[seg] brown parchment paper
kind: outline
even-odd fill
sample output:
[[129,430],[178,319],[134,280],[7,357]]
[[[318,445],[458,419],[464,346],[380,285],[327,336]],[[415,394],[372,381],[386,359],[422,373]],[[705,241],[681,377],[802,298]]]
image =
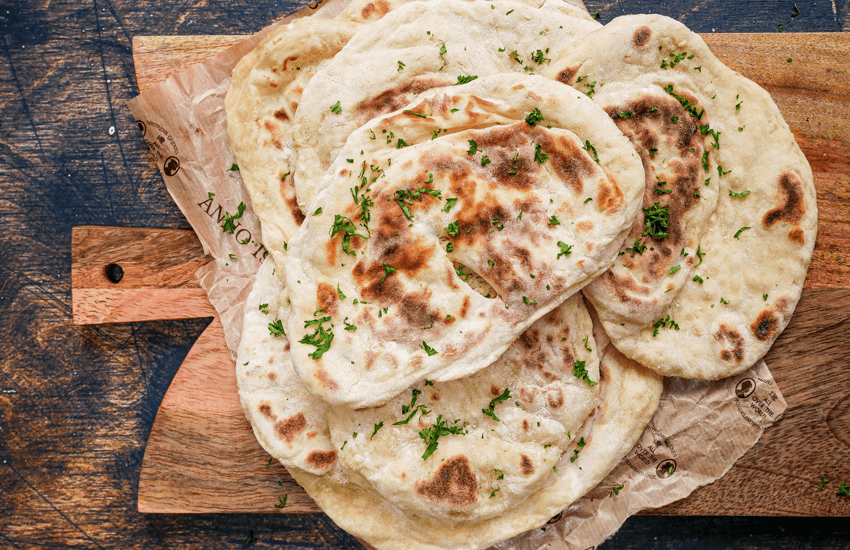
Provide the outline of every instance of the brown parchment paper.
[[[230,71],[271,29],[302,16],[332,18],[351,0],[330,0],[318,10],[305,10],[279,21],[234,46],[146,90],[128,104],[153,155],[169,192],[200,238],[205,250],[215,259],[196,273],[224,325],[227,346],[234,357],[239,342],[244,306],[255,275],[268,253],[262,242],[260,226],[238,172],[229,170],[235,161],[227,139],[224,100],[230,84]],[[660,507],[688,495],[697,488],[718,479],[757,442],[764,430],[783,414],[787,405],[763,360],[737,377],[711,382],[666,378],[659,408],[633,449],[604,481],[541,528],[523,534],[494,546],[500,549],[587,549],[598,545],[615,532],[629,516],[642,509]],[[233,231],[222,231],[228,216],[238,216],[239,203],[246,205],[242,216],[232,219]]]

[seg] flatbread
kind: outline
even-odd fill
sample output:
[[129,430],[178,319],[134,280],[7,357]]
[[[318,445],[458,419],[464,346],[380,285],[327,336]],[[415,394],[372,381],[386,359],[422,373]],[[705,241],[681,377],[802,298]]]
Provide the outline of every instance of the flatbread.
[[[585,289],[614,345],[624,354],[664,375],[713,380],[743,372],[761,358],[786,326],[800,296],[816,237],[817,207],[811,169],[767,91],[721,64],[698,35],[672,19],[653,14],[619,17],[560,55],[545,74],[585,92],[595,89],[620,128],[631,136],[644,161],[655,155],[648,150],[655,136],[672,136],[655,130],[670,126],[658,114],[667,111],[671,98],[690,112],[674,124],[697,123],[705,138],[684,141],[679,162],[681,185],[670,185],[675,168],[672,160],[662,167],[653,162],[647,168],[647,196],[660,187],[674,191],[657,202],[673,201],[680,207],[669,207],[669,242],[647,239],[643,258],[636,260],[632,240],[626,240],[623,257],[614,268]],[[717,205],[707,220],[692,213],[717,190]],[[689,147],[701,148],[708,157],[696,159]],[[658,171],[669,184],[659,187],[653,177]],[[647,227],[641,218],[632,239]],[[649,111],[655,100],[660,111]],[[655,120],[655,129],[644,123]],[[628,119],[618,115],[633,112]],[[681,207],[690,202],[693,210]]]
[[430,88],[454,85],[461,76],[484,76],[504,72],[537,72],[549,63],[548,51],[556,51],[600,26],[579,9],[560,2],[549,2],[539,9],[515,2],[461,2],[452,0],[406,3],[360,31],[339,54],[318,72],[306,89],[294,121],[293,137],[296,154],[293,173],[298,200],[304,212],[312,211],[306,206],[314,196],[326,171],[351,132],[372,118],[399,108],[414,100],[416,95]]
[[[375,119],[352,134],[311,206],[314,210],[289,245],[286,268],[294,313],[289,322],[293,362],[307,388],[327,402],[356,408],[382,404],[406,388],[422,380],[444,381],[470,374],[492,363],[526,328],[610,266],[635,217],[643,187],[643,171],[637,154],[607,116],[583,95],[543,77],[507,73],[479,79],[467,85],[428,91],[406,109]],[[463,280],[472,271],[493,290],[482,294]],[[536,110],[544,118],[533,126],[524,119]],[[363,203],[370,204],[364,220]]]
[[381,550],[406,550],[413,547],[425,550],[451,549],[480,550],[528,530],[542,526],[551,518],[600,482],[630,450],[655,412],[662,389],[662,378],[623,356],[610,345],[600,361],[602,403],[595,412],[591,428],[575,461],[571,461],[572,453],[565,453],[552,471],[553,482],[546,488],[535,492],[520,504],[491,519],[474,522],[467,522],[406,515],[371,491],[357,484],[328,476],[318,476],[293,468],[288,469],[292,476],[340,527]]
[[256,48],[242,59],[233,70],[231,86],[225,100],[228,137],[254,210],[261,222],[264,245],[281,266],[287,241],[297,230],[304,218],[297,204],[291,173],[291,124],[305,86],[321,64],[334,56],[354,34],[358,27],[356,23],[314,18],[302,18],[272,31]]
[[242,409],[251,424],[255,437],[265,450],[287,467],[296,467],[313,474],[321,475],[331,471],[336,464],[337,452],[330,439],[325,418],[328,406],[309,393],[295,372],[290,359],[290,344],[282,329],[292,309],[288,306],[284,284],[275,274],[276,266],[273,258],[267,258],[258,272],[246,303],[242,335],[237,353],[236,375]]
[[[384,406],[353,411],[342,407],[332,408],[328,417],[331,439],[338,450],[342,467],[361,476],[381,497],[411,516],[416,514],[456,521],[478,521],[499,515],[554,481],[552,469],[564,453],[577,452],[581,429],[599,402],[599,355],[592,332],[592,321],[578,293],[536,322],[495,363],[471,376],[446,382],[425,382],[408,389]],[[436,432],[441,427],[447,434],[424,441],[422,431]]]

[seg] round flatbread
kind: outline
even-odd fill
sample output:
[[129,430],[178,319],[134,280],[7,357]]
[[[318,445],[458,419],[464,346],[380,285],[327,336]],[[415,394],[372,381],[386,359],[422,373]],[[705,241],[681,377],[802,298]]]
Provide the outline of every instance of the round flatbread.
[[699,36],[674,20],[656,14],[619,17],[560,55],[545,75],[593,95],[635,145],[646,165],[646,187],[643,212],[615,267],[585,289],[614,345],[626,355],[664,375],[714,380],[744,371],[764,355],[787,324],[799,298],[814,245],[817,225],[817,207],[811,169],[767,91],[721,64]]
[[599,361],[590,317],[578,292],[531,326],[497,361],[474,375],[446,382],[423,382],[407,390],[383,406],[354,411],[341,407],[332,408],[328,417],[331,439],[339,450],[340,465],[362,477],[384,499],[409,515],[423,515],[457,521],[477,521],[501,514],[555,480],[552,469],[565,453],[578,455],[580,431],[599,401]]
[[[425,92],[406,109],[376,119],[354,132],[331,169],[304,225],[290,243],[286,269],[294,312],[289,322],[293,362],[308,389],[326,401],[355,408],[381,404],[413,384],[425,380],[444,381],[470,374],[492,363],[528,326],[610,266],[634,219],[643,189],[643,170],[636,152],[607,116],[585,96],[546,78],[508,73],[480,79],[466,85]],[[483,283],[476,288],[468,283],[473,275]]]
[[314,18],[300,18],[269,33],[258,46],[241,60],[233,70],[231,86],[225,100],[228,137],[237,162],[242,180],[250,196],[253,210],[261,221],[264,245],[281,266],[287,241],[297,230],[304,218],[296,200],[290,166],[291,146],[291,125],[305,86],[321,64],[334,56],[354,34],[358,27],[356,23]]
[[283,329],[290,313],[284,285],[275,274],[276,267],[273,258],[267,258],[258,272],[246,303],[241,340],[237,353],[236,375],[241,405],[258,441],[265,450],[287,467],[294,467],[318,475],[329,473],[336,463],[337,454],[328,432],[326,420],[327,405],[309,393],[295,372],[290,359],[290,345]]
[[355,483],[328,476],[318,476],[293,468],[288,469],[292,476],[339,526],[381,550],[405,550],[413,547],[430,550],[447,549],[480,550],[528,530],[539,527],[601,481],[631,449],[656,410],[662,389],[662,378],[623,356],[610,345],[600,361],[601,403],[588,423],[589,431],[575,442],[579,454],[565,453],[551,471],[552,483],[546,488],[536,491],[518,505],[493,518],[472,522],[405,514],[369,489]]
[[513,2],[460,2],[451,0],[406,3],[360,31],[338,55],[318,72],[306,88],[294,121],[293,136],[296,156],[293,173],[298,200],[306,214],[307,205],[315,195],[323,176],[352,131],[374,117],[398,109],[414,100],[416,95],[428,89],[452,85],[465,79],[512,71],[520,73],[538,72],[550,62],[549,51],[556,51],[600,26],[579,9],[560,2],[550,2],[539,8]]

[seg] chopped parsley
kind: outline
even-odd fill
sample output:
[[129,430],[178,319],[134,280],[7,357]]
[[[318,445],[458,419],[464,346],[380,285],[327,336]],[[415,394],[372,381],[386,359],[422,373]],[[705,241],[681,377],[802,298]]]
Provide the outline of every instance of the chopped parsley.
[[402,61],[398,61],[398,67],[397,71],[401,71],[405,66],[405,65]]
[[624,119],[628,119],[629,118],[633,115],[634,111],[630,111],[626,112],[618,113],[617,116]]
[[592,155],[596,163],[599,164],[599,160],[596,149],[595,148],[589,141],[590,140],[586,140],[585,145],[586,146],[582,148],[589,153],[592,153]]
[[428,356],[432,356],[438,353],[436,350],[431,347],[424,341],[423,341],[421,345],[422,347],[426,352]]
[[611,497],[616,496],[618,495],[620,491],[624,488],[624,484],[622,484],[611,489]]
[[473,140],[468,140],[468,142],[470,146],[466,153],[469,155],[474,155],[478,150],[477,143]]
[[821,484],[819,488],[822,490],[828,482],[828,480],[826,477],[822,477],[820,478]]
[[447,233],[453,237],[457,236],[459,231],[459,221],[455,221],[451,223],[446,227],[444,229]]
[[577,360],[574,364],[574,368],[573,373],[576,378],[583,380],[588,384],[588,386],[592,387],[598,384],[598,382],[593,381],[589,378],[588,373],[586,369],[586,362]]
[[740,240],[739,238],[742,232],[743,232],[746,230],[751,229],[751,227],[746,227],[746,226],[741,228],[735,233],[734,238]]
[[337,101],[335,104],[330,107],[330,111],[331,111],[336,114],[341,114],[342,110],[341,106],[340,105],[340,101]]
[[492,490],[490,495],[489,498],[494,498],[497,492],[501,490],[499,489],[501,488],[497,487],[496,488]]
[[552,215],[549,219],[548,225],[551,226],[555,226],[560,225],[560,221],[557,219],[555,215]]
[[379,430],[383,427],[384,423],[382,420],[381,422],[374,424],[374,430],[371,436],[370,435],[370,440],[376,435]]
[[452,434],[459,435],[465,435],[468,433],[465,429],[468,423],[464,422],[462,426],[457,425],[460,420],[455,420],[450,427],[446,421],[442,420],[442,415],[439,415],[435,423],[431,426],[420,431],[419,436],[427,445],[426,450],[422,457],[424,461],[437,449],[438,441],[440,437]]
[[510,391],[507,387],[501,394],[490,401],[488,408],[482,410],[481,412],[497,421],[501,420],[495,415],[494,408],[496,405],[505,401],[511,397]]
[[443,209],[444,212],[449,212],[452,207],[456,204],[459,199],[457,198],[447,198],[446,201],[446,205]]
[[323,208],[321,206],[314,211],[313,216],[316,216],[322,213],[323,212]]
[[668,314],[666,318],[662,318],[657,321],[653,325],[653,337],[657,336],[660,328],[665,328],[669,327],[674,329],[678,331],[679,327],[677,323]]
[[485,155],[483,155],[481,161],[481,166],[485,166],[490,163],[491,163],[491,160]]
[[391,267],[386,264],[382,264],[381,266],[384,270],[385,272],[381,280],[381,282],[385,281],[386,277],[391,274],[397,272],[397,270]]
[[751,192],[748,190],[746,190],[740,193],[737,193],[731,190],[729,190],[729,196],[735,198],[743,198],[747,196]]
[[703,280],[700,276],[696,275],[695,274],[692,280],[701,284],[703,284],[704,281]]
[[357,233],[354,224],[349,218],[336,214],[334,222],[332,226],[330,236],[333,238],[336,234],[341,232],[343,233],[342,244],[342,249],[346,254],[354,256],[356,253],[350,249],[350,244],[351,238],[355,236],[367,239],[370,237]]
[[267,324],[271,335],[275,337],[286,336],[286,334],[282,325],[282,320],[276,320],[275,322]]
[[699,259],[699,263],[695,266],[693,267],[698,267],[703,261],[705,254],[703,251],[702,253],[699,245],[698,248],[695,254]]
[[408,146],[410,145],[401,138],[399,138],[396,147],[396,149],[400,149]]
[[679,101],[684,109],[697,119],[701,119],[704,113],[704,109],[697,112],[696,104],[691,104],[689,100],[685,98],[674,93],[672,84],[670,84],[664,88],[667,93]]
[[245,209],[245,205],[241,201],[237,207],[237,214],[232,216],[225,212],[224,217],[224,223],[222,227],[224,233],[225,232],[234,233],[236,226],[232,221],[241,218]]
[[[531,59],[538,64],[542,64],[545,61],[551,61],[551,59],[544,57],[544,53],[542,50],[538,49],[536,52],[531,54]],[[548,53],[548,47],[547,49],[545,53]]]
[[836,496],[842,496],[842,495],[850,497],[850,487],[847,486],[847,481],[842,481],[842,482],[836,494]]
[[672,275],[679,271],[681,269],[681,265],[679,264],[677,264],[677,265],[670,269],[668,273]]
[[667,236],[666,228],[668,228],[669,206],[661,206],[656,202],[650,207],[644,207],[646,228],[642,235],[648,235],[656,239],[661,240]]
[[428,115],[424,114],[425,113],[420,113],[409,110],[403,110],[404,113],[423,118],[427,118]]
[[238,171],[239,169],[238,165],[235,163],[234,163],[226,170],[229,171]]
[[634,243],[632,247],[628,247],[624,250],[633,252],[637,254],[642,254],[647,248],[647,246],[641,243],[641,239],[637,238]]
[[477,79],[478,77],[477,75],[473,75],[467,76],[459,75],[458,78],[457,83],[454,85],[460,85],[468,83]]
[[594,82],[584,84],[585,87],[589,88],[589,91],[585,92],[585,93],[588,97],[592,97],[595,92],[595,89],[596,81],[592,81]]
[[723,298],[724,297],[720,297],[720,302],[725,305],[727,305],[730,303]]
[[556,259],[558,259],[562,256],[566,256],[571,254],[571,250],[572,246],[567,244],[562,241],[557,241],[557,244],[561,250],[561,252],[557,254]]
[[333,325],[331,325],[331,330],[327,330],[323,327],[323,323],[331,321],[331,317],[327,316],[319,319],[305,321],[304,328],[315,325],[316,327],[313,333],[305,336],[298,343],[316,346],[317,350],[307,355],[315,360],[320,359],[324,353],[328,351],[331,345],[334,335],[332,331]]
[[267,315],[269,314],[269,303],[259,304],[259,311]]
[[357,330],[357,326],[349,323],[347,322],[348,317],[346,316],[343,321],[345,325],[345,326],[344,330],[349,331],[353,331]]
[[768,297],[768,294],[764,293],[766,294],[763,294],[763,301],[767,301]]
[[574,454],[570,458],[571,463],[575,461],[578,457],[581,448],[583,448],[586,444],[585,439],[584,441],[583,435],[578,442],[577,441],[576,445],[578,448],[574,450]]
[[537,122],[542,121],[544,117],[538,108],[534,108],[525,118],[525,122],[531,126],[535,126]]
[[337,286],[337,290],[339,298],[342,300],[342,299],[346,299],[346,295],[341,291],[339,284]]
[[534,159],[538,164],[542,164],[548,159],[549,155],[543,152],[541,148],[541,144],[535,144],[535,152]]
[[279,504],[275,504],[274,507],[277,508],[283,508],[286,504],[288,495],[284,495],[283,497],[278,497],[279,499]]

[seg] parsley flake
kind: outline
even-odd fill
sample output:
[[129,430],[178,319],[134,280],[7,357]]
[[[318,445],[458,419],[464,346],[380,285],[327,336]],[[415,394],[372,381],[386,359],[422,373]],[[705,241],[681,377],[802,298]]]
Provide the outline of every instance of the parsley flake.
[[536,126],[537,122],[541,122],[544,118],[542,114],[538,108],[534,108],[525,118],[525,122],[531,126]]
[[567,244],[562,241],[557,241],[557,245],[560,247],[561,252],[557,254],[556,259],[558,259],[562,256],[566,256],[571,254],[571,250],[572,246]]
[[467,76],[460,75],[459,74],[457,83],[454,85],[462,85],[468,83],[477,79],[478,77],[477,75],[473,75]]
[[498,404],[504,402],[511,397],[510,391],[507,387],[501,394],[490,401],[488,408],[482,409],[482,413],[493,418],[496,422],[501,421],[496,415],[494,411],[494,407]]
[[548,225],[551,226],[555,226],[560,225],[560,221],[557,219],[555,215],[552,215],[549,219]]
[[286,336],[286,334],[282,325],[282,320],[276,320],[275,322],[267,324],[271,335],[275,337]]
[[335,104],[330,107],[330,109],[333,113],[337,114],[341,114],[342,110],[342,109],[340,105],[340,101],[337,101]]
[[541,148],[541,144],[535,144],[535,152],[534,159],[538,164],[542,164],[549,158],[548,154],[543,152]]
[[432,356],[438,353],[435,349],[431,347],[424,341],[423,341],[421,345],[428,355],[428,356]]
[[323,327],[323,323],[331,321],[331,317],[327,316],[319,319],[305,321],[304,328],[315,325],[316,327],[313,333],[309,335],[305,335],[298,343],[316,346],[317,350],[307,355],[315,360],[320,359],[324,353],[328,351],[335,336],[332,331],[333,325],[331,325],[331,330],[327,330]]
[[586,362],[577,360],[574,364],[574,368],[573,373],[575,377],[584,381],[588,384],[588,386],[592,387],[598,384],[598,382],[593,381],[589,378],[588,373],[586,369]]
[[474,155],[478,150],[477,143],[473,140],[468,140],[468,142],[470,146],[466,153],[469,155]]
[[752,228],[746,226],[741,228],[735,233],[734,238],[740,240],[739,238],[742,232],[743,232]]
[[737,193],[731,190],[729,190],[729,196],[735,198],[743,198],[747,196],[751,192],[748,190],[746,190],[740,193]]
[[397,270],[391,267],[386,264],[382,264],[381,266],[384,270],[385,272],[381,280],[382,283],[386,278],[389,275],[397,272]]

